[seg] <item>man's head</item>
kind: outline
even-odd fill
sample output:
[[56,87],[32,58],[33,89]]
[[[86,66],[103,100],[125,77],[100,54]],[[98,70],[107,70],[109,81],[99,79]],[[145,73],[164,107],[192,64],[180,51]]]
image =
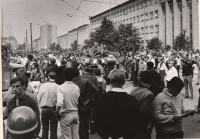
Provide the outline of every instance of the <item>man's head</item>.
[[52,71],[51,70],[48,74],[48,78],[53,80],[56,79],[56,72]]
[[52,65],[55,65],[56,61],[53,57],[50,61],[51,66]]
[[148,71],[141,71],[138,78],[139,78],[139,80],[141,84],[145,84],[150,85],[152,83],[153,79],[152,74]]
[[79,76],[79,70],[75,68],[69,67],[71,68],[65,68],[64,71],[64,77],[66,81],[72,81],[73,78]]
[[154,63],[152,62],[147,62],[147,70],[152,70],[154,66]]
[[95,76],[100,76],[101,74],[101,73],[100,69],[96,68],[95,70],[94,68],[94,72]]
[[26,76],[26,72],[25,69],[18,69],[16,72],[16,76]]
[[97,59],[97,64],[100,64],[101,66],[102,63],[101,59]]
[[174,65],[174,60],[169,60],[168,63],[169,68],[173,67]]
[[169,82],[168,87],[169,94],[170,93],[174,96],[178,96],[176,95],[180,94],[181,91],[184,86],[184,84],[182,80],[178,77],[173,77]]
[[111,86],[113,87],[122,88],[125,82],[125,78],[124,73],[120,70],[116,69],[112,71],[111,70],[110,76],[109,74]]
[[64,67],[66,63],[66,61],[65,60],[61,60],[61,63]]
[[18,96],[22,95],[26,87],[26,82],[23,77],[19,76],[15,77],[15,78],[11,80],[11,85],[13,93],[17,96]]

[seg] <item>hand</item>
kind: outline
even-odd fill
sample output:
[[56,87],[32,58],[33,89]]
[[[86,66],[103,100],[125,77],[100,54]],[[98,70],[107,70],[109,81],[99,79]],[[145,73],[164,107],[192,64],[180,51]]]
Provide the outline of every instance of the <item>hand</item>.
[[57,121],[60,121],[61,117],[59,114],[60,113],[57,113],[55,114]]
[[182,118],[182,116],[180,115],[173,115],[174,122],[175,121],[180,121]]

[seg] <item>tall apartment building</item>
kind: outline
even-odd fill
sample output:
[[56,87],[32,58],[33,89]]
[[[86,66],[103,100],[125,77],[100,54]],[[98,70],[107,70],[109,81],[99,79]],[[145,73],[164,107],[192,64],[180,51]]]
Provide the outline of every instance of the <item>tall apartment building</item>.
[[55,25],[47,24],[46,25],[42,25],[40,28],[40,45],[41,49],[47,49],[53,42],[57,43],[57,27]]
[[146,46],[150,39],[157,36],[163,43],[163,47],[167,45],[173,46],[173,42],[175,38],[183,29],[187,29],[187,34],[192,41],[192,45],[194,49],[199,49],[199,27],[198,0],[191,0],[193,1],[187,0],[130,0],[110,9],[92,17],[90,19],[91,28],[92,30],[100,26],[102,20],[105,16],[108,19],[112,20],[115,27],[122,23],[124,24],[131,23],[137,28],[139,29],[140,35],[142,39],[143,45]]
[[41,41],[39,37],[38,39],[33,40],[32,45],[33,45],[33,49],[36,50],[41,50],[41,46],[40,48],[41,44]]
[[9,36],[11,37],[3,37],[3,42],[1,43],[5,44],[10,43],[13,49],[16,50],[18,47],[18,43],[15,37],[13,36]]
[[65,49],[67,48],[67,49],[71,47],[68,45],[68,34],[63,34],[65,35],[62,35],[56,38],[58,38],[58,45],[59,43],[61,47]]

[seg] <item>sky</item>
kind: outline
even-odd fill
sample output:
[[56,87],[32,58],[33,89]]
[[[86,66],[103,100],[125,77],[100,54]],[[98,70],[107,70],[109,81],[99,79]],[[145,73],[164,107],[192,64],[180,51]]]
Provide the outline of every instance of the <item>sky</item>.
[[[14,36],[17,40],[19,45],[23,43],[26,36],[26,31],[27,29],[28,41],[30,44],[30,23],[32,23],[32,36],[33,40],[40,37],[40,26],[49,23],[57,26],[57,36],[65,34],[70,30],[84,24],[90,24],[89,16],[94,16],[117,5],[123,3],[128,0],[0,0],[1,4],[1,10],[3,10],[3,16],[1,16],[3,20],[3,36],[5,37]],[[96,1],[92,3],[91,1]]]

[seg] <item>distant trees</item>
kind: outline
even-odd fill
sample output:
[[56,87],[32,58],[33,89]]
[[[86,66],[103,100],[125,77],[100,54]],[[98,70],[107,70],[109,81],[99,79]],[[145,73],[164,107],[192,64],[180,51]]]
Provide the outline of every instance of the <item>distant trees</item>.
[[49,49],[53,52],[60,52],[62,50],[60,44],[56,44],[54,41],[49,47]]
[[174,41],[174,49],[178,51],[179,50],[183,49],[184,50],[190,50],[192,47],[192,42],[188,36],[186,34],[187,31],[185,29],[183,30],[182,30],[180,34],[176,36],[175,40]]
[[119,28],[115,28],[112,21],[105,18],[104,18],[99,28],[97,28],[93,31],[90,34],[89,39],[86,39],[84,42],[84,48],[90,48],[94,46],[95,45],[95,41],[98,45],[102,46],[100,45],[107,46],[105,47],[109,50],[122,51],[126,51],[130,50],[137,51],[141,45],[141,38],[138,36],[140,35],[137,28],[132,26],[132,24],[121,24],[117,27]]
[[71,43],[71,47],[72,51],[74,51],[78,49],[77,43],[77,39],[76,41],[75,39],[73,43]]
[[151,50],[155,50],[156,48],[156,50],[161,49],[161,47],[162,43],[160,39],[159,41],[159,38],[155,37],[151,39],[150,40],[147,45],[147,48]]
[[18,46],[18,50],[26,50],[26,44],[24,42],[23,44],[19,44]]

